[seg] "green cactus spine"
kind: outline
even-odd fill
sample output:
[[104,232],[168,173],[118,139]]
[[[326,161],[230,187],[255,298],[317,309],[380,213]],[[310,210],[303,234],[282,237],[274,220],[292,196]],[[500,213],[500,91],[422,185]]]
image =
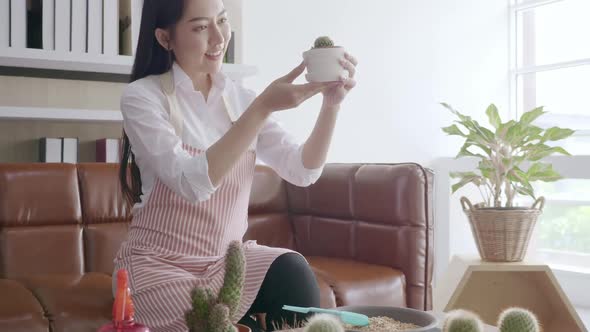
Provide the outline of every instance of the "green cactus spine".
[[310,318],[304,329],[304,332],[344,332],[343,326],[339,319],[332,315],[326,314],[316,314]]
[[228,248],[226,256],[226,270],[224,278],[224,283],[219,294],[219,302],[227,305],[230,311],[230,317],[233,317],[236,313],[239,307],[241,295],[244,283],[245,258],[242,249],[241,243],[237,241],[233,241]]
[[537,319],[535,315],[531,312],[525,309],[519,308],[509,308],[502,312],[499,318],[498,325],[501,332],[539,332],[540,330],[539,324]]
[[239,308],[240,300],[244,283],[245,273],[245,257],[242,246],[241,241],[232,241],[229,245],[225,257],[226,268],[224,278],[224,282],[217,297],[213,293],[210,289],[204,289],[196,287],[191,293],[191,297],[192,309],[185,313],[185,320],[190,332],[234,332],[235,329],[232,324],[232,319]]
[[314,47],[312,48],[325,48],[334,47],[334,43],[329,36],[321,36],[316,39],[314,43]]
[[226,304],[216,303],[213,307],[210,312],[209,319],[209,330],[212,332],[233,332],[235,331],[232,325],[229,315],[230,311]]
[[449,313],[446,318],[443,329],[443,332],[483,332],[483,324],[477,315],[471,312],[464,310],[456,310]]

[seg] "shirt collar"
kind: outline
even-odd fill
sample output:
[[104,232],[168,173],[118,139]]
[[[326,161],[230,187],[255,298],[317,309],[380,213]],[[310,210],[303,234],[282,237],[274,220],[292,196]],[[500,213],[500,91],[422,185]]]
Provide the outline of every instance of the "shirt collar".
[[[181,67],[178,63],[174,62],[172,69],[173,73],[175,87],[188,86],[193,90],[192,80],[188,75]],[[212,83],[213,87],[218,88],[223,91],[225,89],[227,78],[225,74],[221,70],[211,75]]]

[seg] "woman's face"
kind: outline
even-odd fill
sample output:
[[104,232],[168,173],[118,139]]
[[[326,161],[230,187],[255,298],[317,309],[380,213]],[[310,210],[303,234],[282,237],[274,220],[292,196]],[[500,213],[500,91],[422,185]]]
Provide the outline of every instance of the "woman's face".
[[184,69],[191,72],[202,72],[212,74],[220,70],[224,55],[231,36],[231,29],[225,9],[222,0],[186,0],[185,9],[183,15],[177,25],[171,39],[171,46],[177,60]]

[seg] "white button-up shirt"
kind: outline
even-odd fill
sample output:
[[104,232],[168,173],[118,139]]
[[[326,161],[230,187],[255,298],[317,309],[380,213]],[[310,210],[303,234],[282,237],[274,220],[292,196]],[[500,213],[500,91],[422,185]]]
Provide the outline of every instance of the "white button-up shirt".
[[[184,119],[182,137],[177,136],[173,127],[169,120],[168,103],[158,75],[149,76],[131,83],[125,88],[121,100],[121,109],[123,116],[123,127],[129,139],[136,162],[141,172],[142,188],[141,202],[134,205],[133,211],[137,211],[147,200],[157,177],[172,190],[192,202],[206,201],[217,188],[213,186],[208,174],[208,163],[205,152],[193,157],[181,147],[183,143],[204,151],[222,137],[231,127],[231,121],[223,103],[222,93],[227,96],[228,107],[240,115],[247,109],[255,97],[255,93],[237,84],[220,72],[212,76],[212,87],[206,101],[201,92],[195,90],[192,81],[179,65],[175,63],[172,70],[179,109]],[[292,136],[282,129],[278,122],[271,116],[264,125],[249,149],[256,151],[257,158],[277,172],[283,179],[297,186],[307,186],[317,181],[324,168],[310,169],[305,168],[302,161],[303,144],[297,143]]]

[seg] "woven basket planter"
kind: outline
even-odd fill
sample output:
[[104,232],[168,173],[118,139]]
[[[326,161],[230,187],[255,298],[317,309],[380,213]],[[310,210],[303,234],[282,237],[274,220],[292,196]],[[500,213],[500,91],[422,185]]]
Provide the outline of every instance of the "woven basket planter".
[[511,208],[475,208],[466,197],[461,197],[460,201],[464,211],[468,218],[473,235],[481,257],[484,261],[501,262],[519,262],[523,260],[532,234],[537,220],[543,209],[545,200],[542,196],[536,200],[531,208],[523,208],[519,207]]

